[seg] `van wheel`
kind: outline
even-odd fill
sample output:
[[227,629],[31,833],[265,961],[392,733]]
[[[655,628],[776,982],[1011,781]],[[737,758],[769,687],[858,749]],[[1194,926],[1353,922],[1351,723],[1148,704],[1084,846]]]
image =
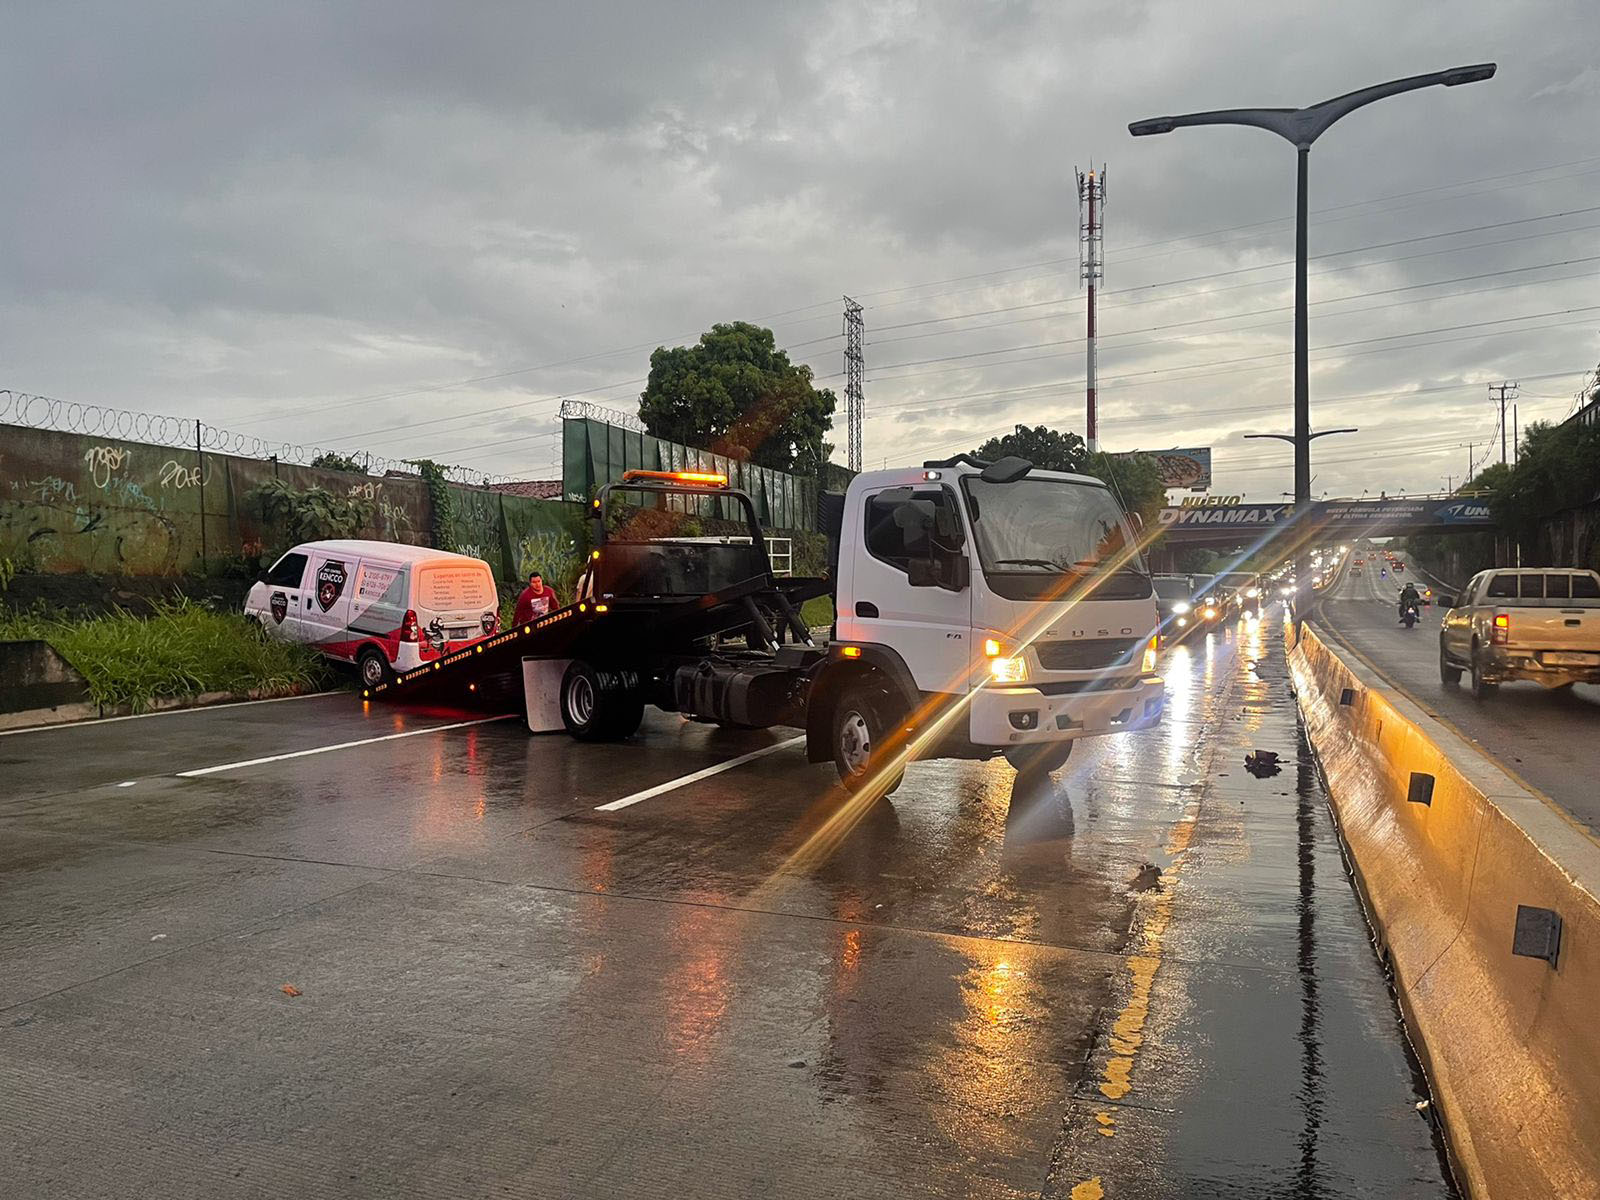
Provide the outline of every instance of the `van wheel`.
[[563,722],[569,734],[580,741],[607,741],[623,739],[637,730],[643,716],[643,701],[636,691],[628,686],[625,680],[614,673],[601,671],[581,660],[575,660],[568,667],[561,684],[560,703]]
[[[847,790],[855,792],[865,787],[883,760],[884,748],[892,727],[889,717],[891,701],[880,686],[864,679],[847,686],[835,709],[832,727],[832,742],[834,761],[841,781]],[[898,789],[904,777],[903,769],[894,774],[882,794],[889,795]]]
[[1498,691],[1498,684],[1488,681],[1485,676],[1481,651],[1475,649],[1471,664],[1471,691],[1474,699],[1482,701],[1493,696]]
[[1458,685],[1463,673],[1462,668],[1453,665],[1447,655],[1441,638],[1439,649],[1439,668],[1442,685],[1453,686]]
[[1074,742],[1070,740],[1062,742],[1049,742],[1015,746],[1004,750],[1006,759],[1019,775],[1030,775],[1037,776],[1051,773],[1066,764],[1073,750]]
[[382,651],[370,646],[363,649],[358,656],[357,665],[361,683],[365,688],[373,688],[392,679],[392,672],[387,660]]

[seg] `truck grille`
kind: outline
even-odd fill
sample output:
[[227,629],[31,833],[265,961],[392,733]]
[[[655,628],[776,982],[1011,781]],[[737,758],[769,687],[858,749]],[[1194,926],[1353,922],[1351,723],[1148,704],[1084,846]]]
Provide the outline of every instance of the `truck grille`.
[[1144,646],[1144,639],[1124,639],[1119,638],[1075,641],[1036,642],[1035,647],[1041,667],[1047,670],[1096,670],[1130,666]]

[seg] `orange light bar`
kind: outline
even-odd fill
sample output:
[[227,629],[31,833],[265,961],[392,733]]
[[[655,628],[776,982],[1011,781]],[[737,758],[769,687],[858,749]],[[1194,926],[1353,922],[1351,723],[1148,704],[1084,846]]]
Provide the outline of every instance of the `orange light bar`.
[[639,480],[656,480],[724,487],[728,485],[726,474],[711,472],[679,471],[658,471],[634,469],[623,472],[623,482]]
[[1510,619],[1508,614],[1496,614],[1493,619],[1494,625],[1498,628],[1504,629],[1509,628]]

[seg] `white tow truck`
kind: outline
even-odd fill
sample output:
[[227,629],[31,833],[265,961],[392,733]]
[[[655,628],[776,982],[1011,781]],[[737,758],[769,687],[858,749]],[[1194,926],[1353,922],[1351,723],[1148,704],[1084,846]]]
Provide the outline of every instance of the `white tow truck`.
[[[1162,719],[1163,684],[1156,672],[1159,615],[1134,531],[1107,486],[1092,477],[1043,471],[1016,457],[990,463],[962,456],[913,468],[864,473],[852,479],[830,531],[831,581],[774,578],[751,501],[717,475],[638,471],[600,489],[592,504],[593,550],[573,604],[370,692],[373,699],[479,691],[485,673],[519,660],[530,731],[564,729],[582,740],[616,740],[632,735],[647,704],[694,719],[747,728],[787,725],[804,728],[809,761],[833,761],[846,787],[891,792],[911,759],[1005,757],[1020,771],[1041,772],[1064,764],[1076,739],[1146,729]],[[724,516],[742,512],[750,538],[707,540],[688,521],[709,506]],[[800,602],[829,590],[837,616],[826,641],[815,640],[797,614]]]

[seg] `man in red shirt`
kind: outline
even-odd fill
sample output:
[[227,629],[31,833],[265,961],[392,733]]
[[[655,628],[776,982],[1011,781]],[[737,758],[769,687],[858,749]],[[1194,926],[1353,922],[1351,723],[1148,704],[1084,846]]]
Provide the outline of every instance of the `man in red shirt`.
[[521,625],[558,608],[559,602],[555,591],[544,583],[539,572],[535,571],[530,574],[528,587],[520,594],[516,602],[514,613],[514,624]]

